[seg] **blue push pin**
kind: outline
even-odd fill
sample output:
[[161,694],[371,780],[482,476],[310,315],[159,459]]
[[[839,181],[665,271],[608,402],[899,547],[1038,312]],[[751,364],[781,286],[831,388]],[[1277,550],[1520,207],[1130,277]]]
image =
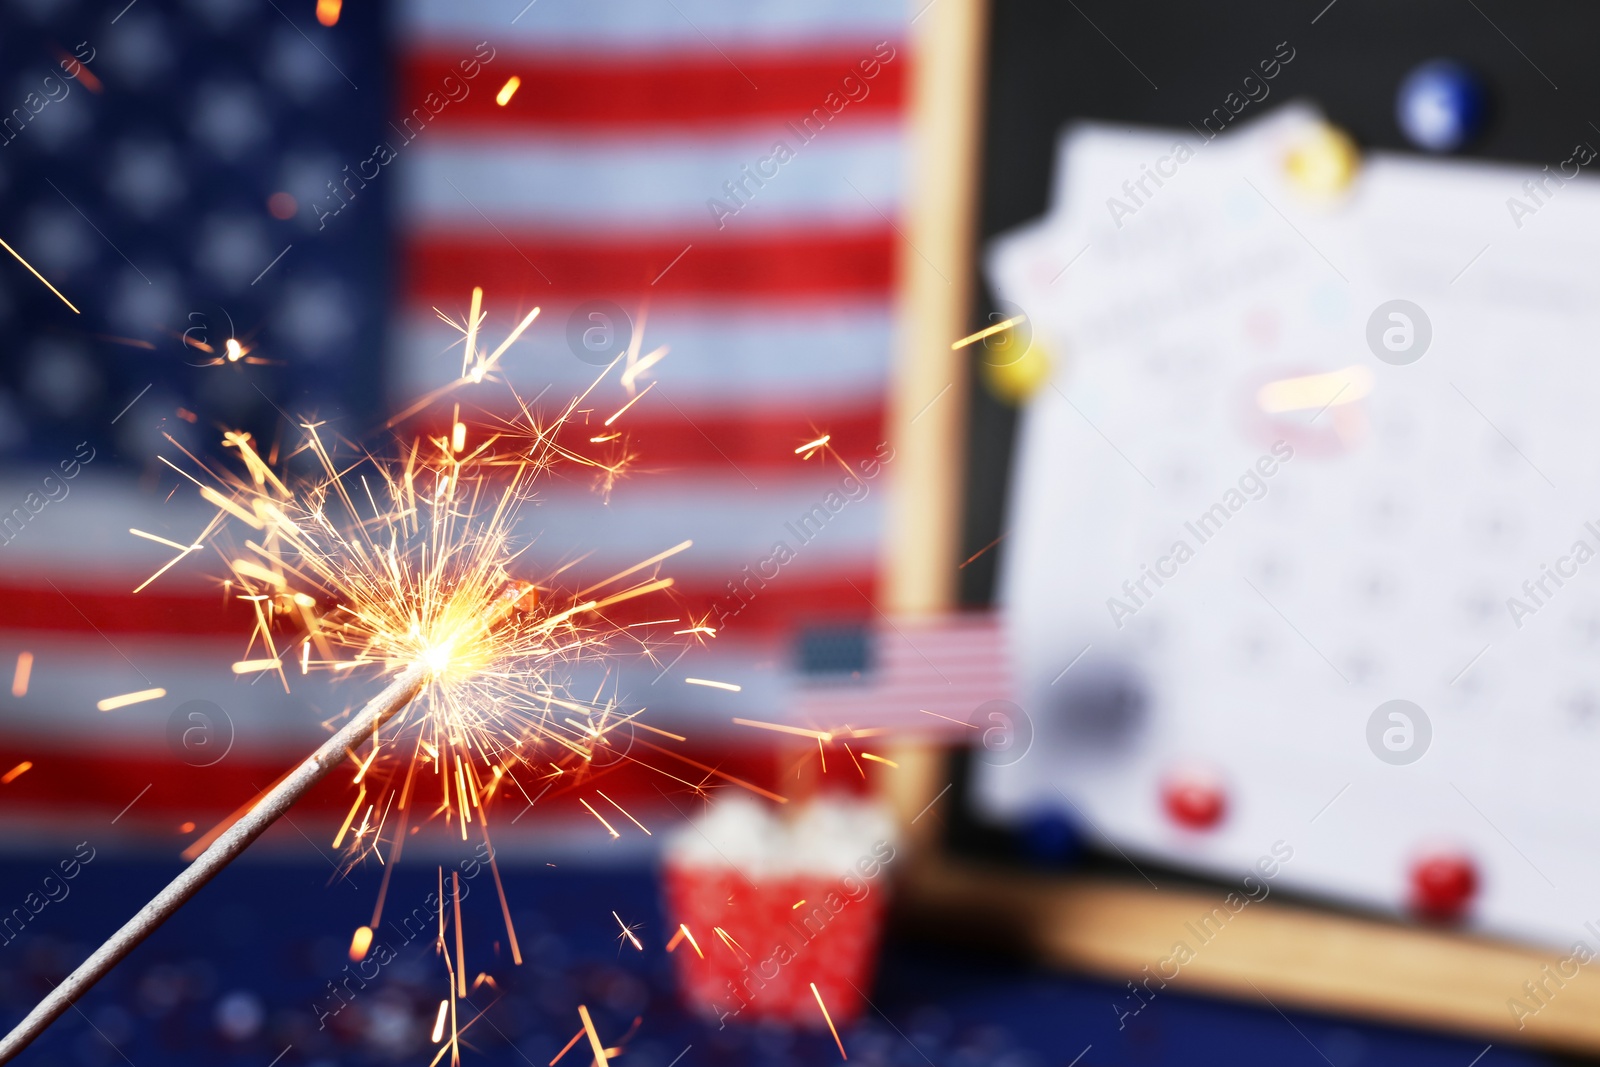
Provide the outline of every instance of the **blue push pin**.
[[1426,62],[1413,69],[1401,83],[1397,96],[1396,115],[1399,126],[1412,143],[1430,152],[1452,152],[1460,149],[1482,131],[1488,114],[1488,92],[1482,80],[1466,66],[1453,60],[1439,59]]
[[1027,812],[1019,827],[1019,842],[1026,857],[1045,867],[1069,867],[1081,854],[1084,844],[1083,835],[1076,822],[1058,811],[1046,807]]

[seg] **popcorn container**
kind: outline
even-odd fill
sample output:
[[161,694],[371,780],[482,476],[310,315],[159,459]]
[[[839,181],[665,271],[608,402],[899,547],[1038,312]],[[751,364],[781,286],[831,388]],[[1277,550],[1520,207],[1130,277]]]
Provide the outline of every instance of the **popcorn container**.
[[676,930],[670,943],[682,996],[688,1008],[719,1023],[773,1021],[809,1028],[827,1027],[820,1001],[837,1026],[859,1016],[872,981],[888,895],[888,870],[895,856],[891,819],[879,807],[858,801],[818,800],[807,806],[792,823],[779,822],[756,803],[740,799],[724,803],[668,845],[663,881],[666,912]]

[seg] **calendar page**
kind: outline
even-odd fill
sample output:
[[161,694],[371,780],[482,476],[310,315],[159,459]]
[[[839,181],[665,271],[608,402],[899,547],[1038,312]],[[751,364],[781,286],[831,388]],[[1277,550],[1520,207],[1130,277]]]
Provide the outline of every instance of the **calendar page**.
[[1081,124],[1063,133],[1051,213],[990,247],[986,269],[1007,314],[1024,316],[1052,371],[1027,403],[1018,440],[1000,589],[1034,742],[1024,756],[980,763],[977,798],[988,814],[1014,821],[1053,811],[1120,852],[1233,879],[1277,854],[1276,883],[1334,900],[1566,947],[1600,924],[1600,793],[1592,772],[1600,753],[1600,271],[1600,192],[1574,156],[1540,168],[1376,154],[1359,159],[1310,105],[1294,103],[1224,135]]

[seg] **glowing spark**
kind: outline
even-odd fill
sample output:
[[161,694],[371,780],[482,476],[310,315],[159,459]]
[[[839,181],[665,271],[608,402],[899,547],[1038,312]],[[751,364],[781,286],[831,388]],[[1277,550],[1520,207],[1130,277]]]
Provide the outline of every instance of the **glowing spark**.
[[521,83],[520,76],[512,75],[500,89],[495,97],[498,105],[503,107],[507,105],[515,94]]
[[540,309],[536,307],[525,316],[501,344],[486,358],[470,371],[470,377],[473,382],[481,382],[487,373],[504,353],[522,334],[540,313]]
[[481,287],[474,287],[472,294],[464,346],[462,377],[468,375],[468,368],[477,356],[476,342],[478,330],[481,322],[481,310],[483,291]]
[[792,910],[796,910],[807,903],[807,899],[803,898],[792,905]]
[[817,988],[813,981],[810,987],[840,1051],[842,1059],[848,1059],[837,1031]]
[[597,1067],[604,1067],[609,1061],[609,1057],[603,1044],[599,1039],[592,1020],[586,1006],[580,1004],[578,1010],[586,1033],[594,1053]]
[[200,495],[209,503],[220,508],[249,525],[258,530],[265,530],[265,523],[216,491],[209,486],[201,486]]
[[820,437],[812,441],[802,445],[794,449],[794,454],[798,455],[804,452],[809,452],[828,444],[831,439],[831,434],[825,434]]
[[98,710],[105,712],[140,703],[158,699],[166,696],[167,692],[163,687],[144,690],[106,698],[97,702]]
[[634,928],[629,926],[623,922],[614,910],[612,913],[623,933],[619,936],[624,938],[634,946],[638,950],[642,952],[643,948],[642,944],[633,932]]
[[704,954],[686,924],[680,924],[680,929],[685,938],[701,959],[705,959]]
[[373,930],[367,926],[360,926],[355,931],[348,952],[349,959],[353,962],[359,962],[364,959],[370,947],[373,937]]
[[613,805],[619,811],[649,836],[654,836],[649,830],[625,809],[619,804],[603,792],[597,789],[597,794]]
[[962,338],[951,345],[952,350],[956,350],[1008,329],[1025,321],[1027,316],[1020,314]]
[[569,1051],[581,1040],[585,1037],[586,1031],[581,1025],[580,1028],[572,1038],[556,1055],[550,1062],[549,1067],[553,1067]]
[[458,991],[457,995],[463,997],[467,996],[466,983],[466,973],[464,957],[464,933],[461,920],[459,881],[459,872],[452,870],[452,888],[454,903],[455,938],[457,957]]
[[[64,72],[68,73],[68,77],[75,77],[91,92],[98,94],[103,91],[103,86],[99,79],[90,72],[88,68],[75,57],[58,48],[55,53],[60,57]],[[153,345],[145,344],[145,347],[153,348]]]
[[673,547],[615,574],[610,577],[577,592],[574,596],[581,597],[595,590],[649,567],[693,546],[693,540],[684,540]]
[[976,552],[958,566],[958,570],[963,569],[994,547],[1007,536],[1006,532],[1002,534]]
[[632,361],[630,352],[630,360],[620,377],[620,384],[631,393],[637,378],[667,355],[669,350],[664,344],[636,361]]
[[337,24],[340,17],[342,6],[342,0],[317,0],[316,9],[316,19],[324,27],[332,27]]
[[11,688],[12,697],[21,698],[27,694],[34,657],[32,651],[21,651],[18,656]]
[[281,666],[281,661],[276,658],[264,658],[260,659],[245,660],[234,662],[231,666],[232,672],[236,674],[243,674],[276,669]]
[[686,684],[697,685],[721,689],[733,692],[742,692],[742,686],[736,684],[718,681],[695,678],[684,678]]
[[465,447],[467,427],[464,423],[458,421],[453,425],[451,444],[452,451],[456,453],[462,452]]
[[613,839],[619,838],[620,834],[585,800],[579,797],[579,803],[587,809],[607,830]]
[[714,926],[713,930],[730,950],[734,952],[736,957],[741,953],[748,958],[749,954],[740,943],[719,926]]
[[819,731],[797,727],[740,718],[734,718],[730,720],[735,724],[790,734],[830,742],[834,739],[834,735],[830,732]]
[[162,537],[133,528],[129,528],[129,533],[180,551],[190,551],[202,547],[198,544],[186,546]]
[[674,631],[674,636],[697,634],[704,634],[714,636],[716,632],[714,628],[703,625],[699,625],[685,629]]
[[621,432],[614,432],[607,435],[592,437],[589,439],[590,443],[604,443],[621,437]]
[[362,786],[357,797],[333,842],[333,848],[339,848],[366,796],[366,787]]
[[604,421],[603,425],[609,427],[629,409],[651,391],[657,383],[653,382],[636,396],[631,399],[612,415]]
[[245,351],[239,341],[230,337],[225,341],[225,357],[228,362],[236,362],[245,355]]
[[14,249],[2,239],[0,245],[15,258],[76,314],[82,314],[79,310]]
[[188,834],[193,832],[197,825],[192,821],[186,821],[179,825],[178,830],[179,834]]
[[449,1006],[449,1002],[447,999],[440,1002],[435,1024],[430,1039],[432,1043],[439,1043],[442,1039]]
[[32,761],[24,760],[0,777],[0,785],[8,785],[19,777],[33,767]]
[[893,768],[898,768],[899,764],[891,760],[876,755],[871,753],[863,752],[861,758],[881,763]]

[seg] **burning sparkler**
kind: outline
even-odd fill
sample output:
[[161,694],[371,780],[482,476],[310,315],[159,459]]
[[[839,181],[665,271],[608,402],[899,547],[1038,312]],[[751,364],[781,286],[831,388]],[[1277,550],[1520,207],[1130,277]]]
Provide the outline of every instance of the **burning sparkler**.
[[[537,582],[523,577],[527,541],[517,522],[538,477],[559,461],[590,466],[608,490],[626,461],[599,462],[557,443],[558,432],[583,404],[587,391],[546,424],[519,401],[520,418],[472,443],[457,407],[446,435],[412,442],[390,461],[366,453],[344,458],[316,422],[303,423],[304,442],[288,459],[310,458],[317,472],[304,485],[278,471],[275,448],[264,454],[248,433],[224,432],[230,465],[209,464],[183,449],[186,466],[163,460],[217,511],[187,544],[132,530],[177,551],[141,588],[204,547],[217,551],[230,573],[225,587],[252,610],[256,622],[235,674],[274,673],[287,690],[291,672],[363,672],[389,678],[387,686],[230,825],[206,840],[189,866],[58,986],[0,1044],[0,1064],[10,1059],[324,777],[347,765],[359,793],[335,839],[353,864],[370,853],[385,861],[384,879],[370,929],[379,925],[387,883],[414,814],[441,819],[467,841],[470,827],[489,845],[488,810],[503,787],[527,793],[525,780],[566,773],[544,757],[556,753],[582,770],[621,725],[648,729],[609,700],[576,698],[562,686],[562,667],[621,645],[651,655],[648,632],[610,621],[613,605],[670,589],[674,581],[658,573],[663,562],[691,545],[686,541],[573,593],[557,592],[559,570]],[[475,289],[468,319],[461,377],[431,398],[493,378],[499,358],[535,319],[536,308],[487,356],[478,347],[482,293]],[[460,1052],[454,1000],[467,991],[458,892],[449,1012],[441,1011],[436,1031],[455,1063]],[[491,846],[488,851],[514,962],[522,959]],[[155,697],[153,690],[102,700],[102,711]],[[431,774],[437,804],[419,803],[423,780]],[[607,428],[624,417],[631,400],[606,421]],[[350,952],[366,951],[358,931]],[[643,831],[637,819],[599,793]],[[682,626],[675,615],[657,624]]]

